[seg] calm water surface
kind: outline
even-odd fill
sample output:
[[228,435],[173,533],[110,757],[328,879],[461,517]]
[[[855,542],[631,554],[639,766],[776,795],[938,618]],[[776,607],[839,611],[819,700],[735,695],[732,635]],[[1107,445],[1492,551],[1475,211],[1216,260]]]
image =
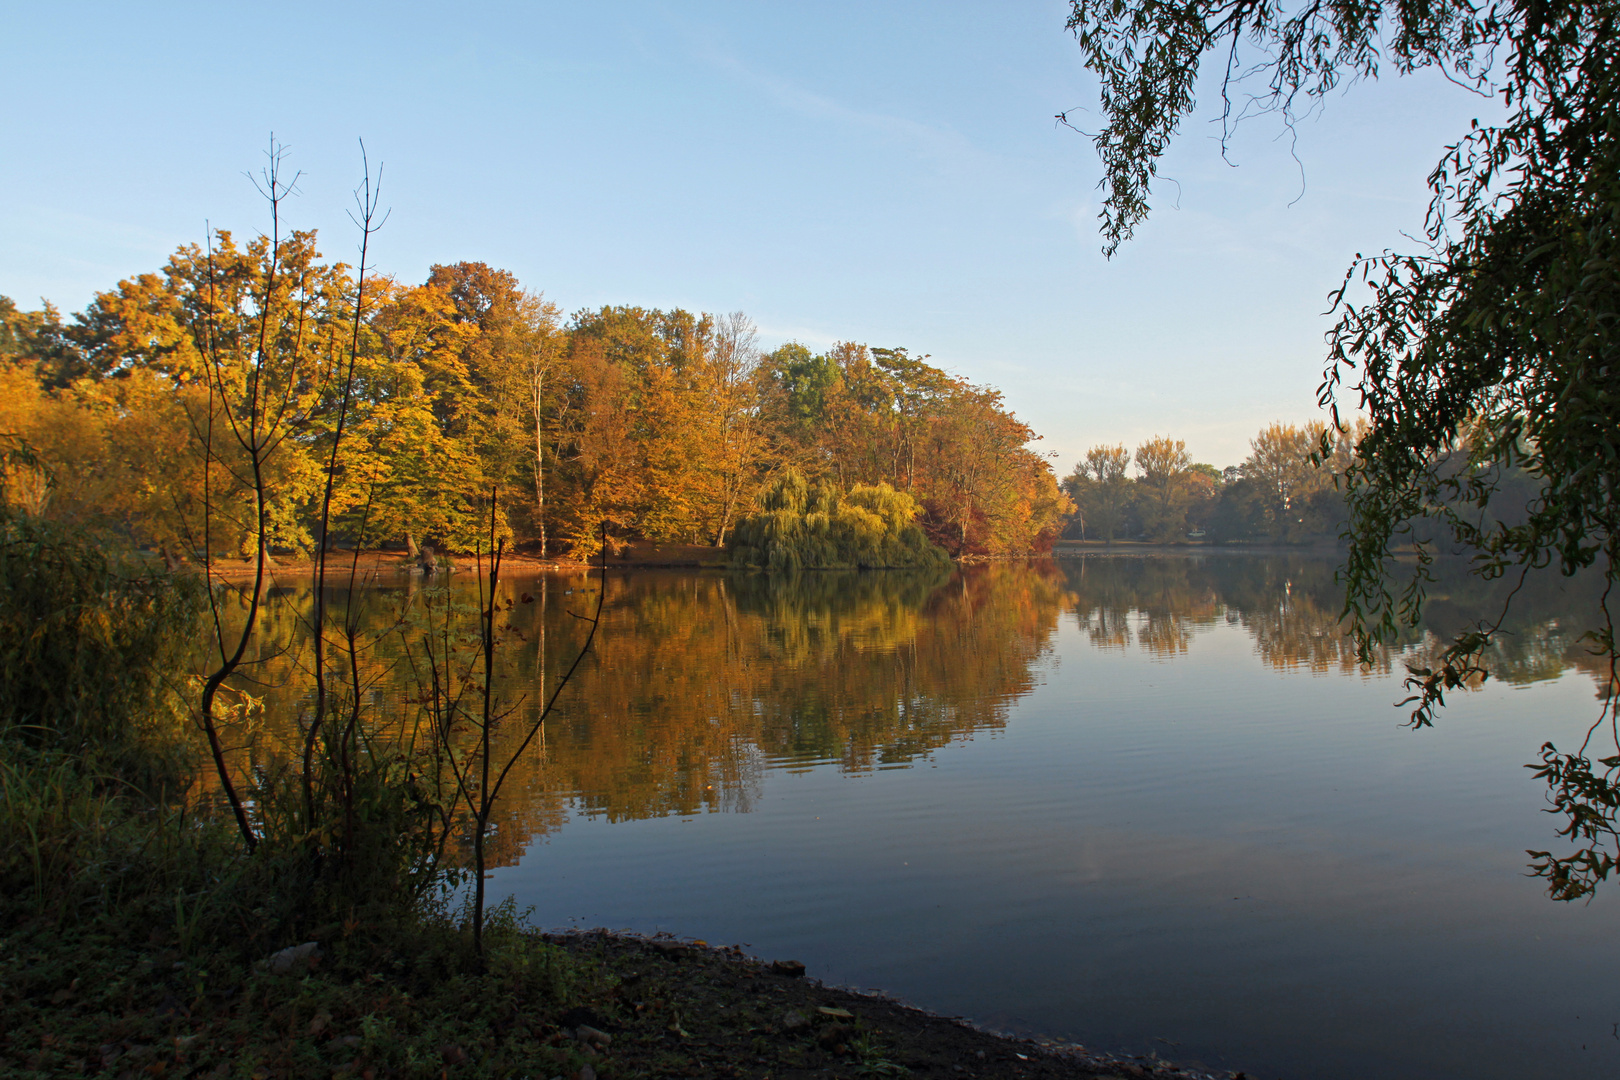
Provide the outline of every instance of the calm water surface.
[[[822,575],[789,582],[761,576],[659,572],[609,576],[603,636],[526,766],[505,821],[494,895],[513,894],[543,925],[665,930],[803,962],[821,980],[872,989],[1000,1029],[1279,1078],[1613,1076],[1620,1073],[1620,885],[1584,905],[1556,905],[1526,872],[1525,849],[1558,847],[1542,786],[1525,767],[1546,739],[1573,750],[1598,714],[1597,685],[1575,639],[1591,603],[1550,584],[1527,593],[1493,682],[1453,699],[1436,730],[1403,729],[1400,654],[1370,672],[1355,668],[1337,631],[1329,561],[1237,555],[1211,558],[1092,558],[970,568],[943,576]],[[531,703],[571,653],[595,578],[516,580],[513,626],[523,643],[508,654],[507,693]],[[1456,582],[1437,591],[1428,631],[1443,634],[1490,611],[1490,597]],[[1419,631],[1406,656],[1433,646]]]

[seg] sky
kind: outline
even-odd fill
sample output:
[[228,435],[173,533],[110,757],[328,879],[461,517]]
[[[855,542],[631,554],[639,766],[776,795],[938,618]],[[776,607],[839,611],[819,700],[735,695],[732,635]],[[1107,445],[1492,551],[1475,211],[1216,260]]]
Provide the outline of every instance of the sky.
[[625,0],[612,4],[27,4],[7,11],[7,59],[0,74],[0,293],[31,309],[44,297],[71,313],[122,278],[157,269],[178,245],[202,241],[210,226],[249,236],[268,226],[252,181],[274,133],[300,177],[290,223],[319,230],[324,253],[353,262],[356,233],[347,218],[365,147],[391,216],[373,246],[380,270],[416,282],[436,263],[479,260],[507,270],[568,312],[613,303],[750,315],[766,348],[794,339],[818,350],[841,340],[910,349],[960,377],[999,388],[1064,475],[1091,444],[1136,444],[1158,433],[1184,439],[1195,461],[1239,464],[1261,426],[1316,418],[1329,297],[1356,253],[1415,246],[1428,200],[1424,180],[1444,147],[1493,104],[1430,75],[1360,84],[1336,93],[1289,134],[1273,116],[1244,121],[1222,155],[1212,81],[1164,164],[1151,218],[1112,260],[1103,259],[1097,225],[1101,168],[1090,140],[1053,122],[1062,110],[1080,127],[1098,124],[1097,90],[1057,2],[664,3]]

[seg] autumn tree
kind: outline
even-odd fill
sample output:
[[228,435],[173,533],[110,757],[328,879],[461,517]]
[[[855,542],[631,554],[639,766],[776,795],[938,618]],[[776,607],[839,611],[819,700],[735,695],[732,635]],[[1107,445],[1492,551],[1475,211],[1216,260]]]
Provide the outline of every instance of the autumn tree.
[[769,446],[760,414],[757,374],[759,359],[756,327],[741,311],[717,319],[708,362],[708,381],[711,388],[714,494],[712,545],[723,546],[738,513],[751,502],[767,467]]
[[599,312],[579,312],[571,319],[556,438],[558,467],[554,474],[566,487],[555,500],[557,538],[578,554],[596,551],[599,523],[609,523],[611,543],[634,529],[645,491],[634,427],[639,405],[637,367],[632,354],[656,347],[648,314],[640,309],[606,308]]
[[1268,528],[1273,538],[1287,540],[1305,524],[1305,510],[1313,494],[1332,486],[1332,472],[1318,467],[1312,458],[1327,431],[1327,424],[1313,420],[1302,426],[1278,423],[1269,424],[1250,443],[1252,453],[1243,466],[1243,476],[1254,481],[1260,495]]
[[1218,505],[1225,481],[1223,472],[1212,464],[1195,462],[1189,466],[1184,475],[1188,499],[1187,520],[1191,529],[1200,532],[1204,531]]
[[1101,537],[1108,545],[1118,535],[1125,523],[1132,495],[1132,481],[1127,472],[1131,458],[1129,450],[1121,444],[1116,446],[1098,445],[1091,447],[1064,483],[1065,490],[1078,507],[1078,517],[1085,532]]
[[445,543],[471,534],[476,527],[469,497],[485,477],[475,450],[451,427],[455,411],[438,399],[455,389],[446,385],[446,352],[456,349],[468,330],[455,324],[453,304],[444,289],[425,285],[406,287],[384,282],[377,284],[374,313],[365,326],[364,347],[358,362],[356,416],[344,449],[341,481],[334,504],[335,520],[357,538],[363,522],[368,538],[402,541],[413,558],[421,541]]
[[[632,538],[721,546],[764,485],[789,468],[845,492],[885,485],[916,500],[936,535],[959,553],[1021,553],[1049,547],[1073,505],[1031,443],[1037,438],[992,388],[971,385],[907,350],[840,342],[821,355],[791,343],[762,358],[747,317],[621,306],[578,312],[569,319],[507,272],[474,261],[438,265],[416,286],[372,275],[361,285],[343,264],[323,261],[309,232],[239,245],[222,231],[207,251],[183,247],[161,271],[124,280],[66,326],[55,313],[0,309],[0,341],[16,391],[12,408],[76,480],[73,491],[52,496],[63,511],[78,506],[174,554],[206,555],[211,543],[251,556],[259,535],[267,549],[328,550],[333,543],[402,542],[413,555],[420,540],[464,551],[488,539],[478,507],[492,487],[534,494],[499,501],[495,537],[590,556],[605,535],[614,547]],[[365,294],[364,311],[347,298]]]
[[1173,440],[1167,437],[1155,436],[1137,447],[1135,454],[1135,463],[1140,475],[1136,484],[1138,513],[1141,517],[1145,534],[1156,540],[1165,541],[1182,538],[1186,530],[1186,518],[1190,495],[1186,474],[1192,463],[1183,440]]

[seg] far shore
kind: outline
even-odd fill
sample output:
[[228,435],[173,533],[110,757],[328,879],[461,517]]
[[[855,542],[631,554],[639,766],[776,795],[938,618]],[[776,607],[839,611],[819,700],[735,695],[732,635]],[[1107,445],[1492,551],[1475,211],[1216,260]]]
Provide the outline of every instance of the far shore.
[[1067,556],[1168,554],[1185,555],[1309,554],[1314,555],[1337,553],[1341,546],[1336,540],[1321,539],[1299,544],[1239,541],[1220,543],[1202,541],[1160,542],[1130,540],[1098,541],[1059,541],[1050,553],[1057,557]]
[[[1110,543],[1099,541],[1061,541],[1045,557],[1034,553],[1007,558],[1172,555],[1184,556],[1278,554],[1324,554],[1338,551],[1338,544],[1327,540],[1301,545],[1238,542],[1222,544],[1202,542],[1163,543],[1117,539]],[[607,559],[608,569],[727,569],[727,549],[711,546],[634,540]],[[343,581],[352,568],[363,576],[406,575],[415,571],[415,561],[402,550],[337,550],[328,553],[327,571],[329,581]],[[598,569],[602,563],[566,557],[540,557],[532,553],[508,551],[502,555],[502,569],[505,574],[576,573]],[[307,579],[314,573],[314,559],[307,555],[277,555],[266,569],[271,580]],[[218,558],[210,568],[212,578],[237,582],[254,577],[255,565],[251,558]],[[479,557],[464,553],[439,556],[453,565],[455,573],[466,574],[479,564]],[[961,562],[992,561],[970,556]],[[481,556],[487,571],[489,555]]]
[[[723,568],[726,564],[726,549],[709,546],[633,541],[617,555],[610,554],[607,561],[608,568]],[[362,576],[395,575],[404,576],[415,572],[415,561],[402,550],[366,550],[337,549],[327,553],[327,580],[335,582],[345,580],[352,569]],[[549,572],[576,573],[600,568],[601,563],[565,557],[540,557],[531,553],[507,551],[501,555],[502,574],[525,574]],[[272,580],[307,579],[314,573],[314,558],[308,555],[276,555],[265,571]],[[214,579],[233,581],[251,579],[257,570],[252,558],[219,558],[214,560],[209,571]],[[487,573],[490,555],[439,553],[440,564],[449,563],[459,575],[473,571],[481,562]]]

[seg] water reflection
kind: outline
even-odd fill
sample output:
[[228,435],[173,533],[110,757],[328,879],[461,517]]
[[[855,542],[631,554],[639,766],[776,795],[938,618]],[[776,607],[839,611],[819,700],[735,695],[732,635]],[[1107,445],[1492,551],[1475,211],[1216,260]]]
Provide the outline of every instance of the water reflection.
[[[496,866],[519,860],[532,838],[552,832],[574,811],[615,821],[752,809],[767,770],[827,767],[854,773],[908,767],[946,744],[1006,726],[1011,705],[1035,687],[1061,620],[1072,617],[1097,650],[1141,650],[1159,661],[1186,657],[1201,636],[1219,627],[1242,627],[1266,665],[1357,674],[1352,648],[1339,627],[1340,598],[1331,561],[1310,557],[1108,558],[972,565],[951,571],[779,575],[663,572],[610,575],[597,643],[538,741],[515,769],[496,821]],[[506,582],[497,690],[513,712],[510,733],[525,729],[583,641],[584,626],[572,613],[590,610],[598,578],[581,574],[517,578]],[[464,574],[444,591],[407,579],[381,580],[358,592],[353,611],[373,727],[379,738],[395,737],[414,723],[413,636],[447,610],[472,611],[477,584]],[[1515,617],[1492,660],[1496,676],[1518,684],[1554,678],[1573,665],[1598,672],[1574,628],[1595,614],[1595,602],[1566,582],[1542,581],[1520,592]],[[309,587],[285,582],[271,591],[249,690],[265,698],[268,723],[253,751],[263,759],[293,745],[295,720],[308,705],[307,628],[312,599]],[[1441,580],[1425,626],[1379,656],[1373,674],[1388,673],[1401,660],[1439,649],[1454,629],[1493,612],[1501,590],[1461,576]],[[333,590],[333,609],[344,619],[347,590]]]
[[[999,1026],[1264,1076],[1613,1076],[1619,1061],[1615,893],[1585,905],[1554,905],[1524,872],[1524,850],[1553,840],[1541,783],[1520,767],[1544,738],[1578,741],[1597,709],[1576,669],[1599,674],[1579,635],[1598,610],[1582,583],[1543,579],[1521,589],[1485,689],[1453,704],[1457,720],[1416,736],[1398,728],[1401,666],[1499,610],[1504,588],[1441,570],[1427,621],[1361,671],[1339,631],[1340,598],[1327,557],[1198,556],[994,563],[925,576],[619,572],[609,577],[598,645],[504,795],[495,833],[497,882],[546,921],[682,932],[805,960],[819,978],[887,989],[928,1007]],[[552,575],[507,583],[498,693],[531,717],[577,649],[598,586],[595,575]],[[477,597],[470,574],[440,593],[396,578],[363,589],[356,608],[376,738],[408,732],[415,711],[407,648],[429,618]],[[254,752],[271,754],[287,717],[307,705],[307,586],[291,581],[274,598],[252,692],[274,699]],[[1550,682],[1522,695],[1495,687]]]
[[[1066,579],[1075,597],[1073,613],[1095,647],[1121,649],[1133,645],[1165,659],[1186,653],[1194,636],[1222,622],[1247,629],[1262,660],[1276,668],[1352,674],[1386,674],[1406,663],[1426,664],[1460,631],[1495,621],[1517,580],[1480,581],[1460,562],[1437,563],[1422,625],[1408,630],[1394,646],[1380,650],[1369,667],[1358,665],[1342,624],[1343,592],[1336,582],[1336,563],[1321,556],[1216,556],[1195,557],[1092,557],[1062,561]],[[1492,677],[1518,685],[1554,679],[1575,667],[1603,684],[1605,667],[1581,635],[1602,623],[1600,583],[1591,574],[1569,580],[1554,572],[1532,573],[1514,595],[1512,610],[1486,663]]]
[[[1034,687],[1036,660],[1047,651],[1068,598],[1062,573],[1050,562],[1036,569],[1006,565],[975,567],[959,573],[850,573],[803,575],[646,573],[608,577],[602,626],[593,649],[535,746],[514,771],[496,823],[497,865],[520,858],[530,838],[553,830],[573,808],[611,821],[751,808],[765,769],[829,765],[851,773],[904,767],[951,741],[1006,725],[1009,705]],[[589,610],[597,579],[583,575],[510,580],[496,687],[513,714],[506,728],[515,736],[538,712],[554,680],[582,644],[584,629],[571,612]],[[360,592],[354,614],[365,649],[362,678],[372,699],[371,719],[380,736],[413,723],[412,637],[450,605],[472,608],[477,584],[460,578],[445,597],[411,584],[378,583]],[[266,757],[295,744],[291,722],[308,708],[307,633],[311,590],[292,586],[274,590],[251,679],[284,729],[263,732],[255,752]],[[330,602],[341,621],[347,592],[335,590]]]

